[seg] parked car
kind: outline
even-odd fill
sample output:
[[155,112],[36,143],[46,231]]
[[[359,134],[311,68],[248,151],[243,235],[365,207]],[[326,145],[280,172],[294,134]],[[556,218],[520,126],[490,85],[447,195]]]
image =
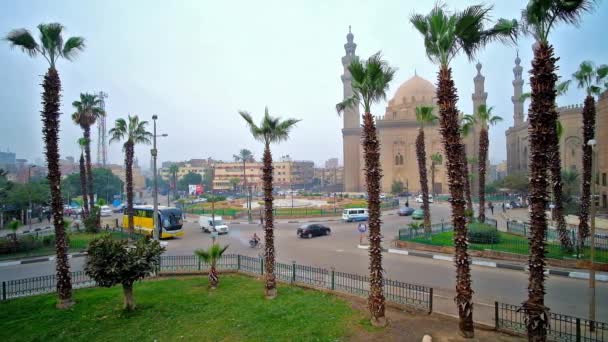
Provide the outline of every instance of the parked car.
[[[418,203],[423,203],[423,199],[422,195],[418,195],[415,200]],[[429,203],[433,203],[433,197],[430,193],[428,196]]]
[[116,207],[112,210],[115,213],[123,213],[125,206],[122,204]]
[[112,211],[110,207],[106,205],[102,205],[100,209],[100,216],[105,217],[110,216],[112,215]]
[[297,229],[297,233],[298,237],[303,238],[313,238],[311,237],[316,236],[331,235],[331,229],[325,225],[319,224],[307,224],[303,225]]
[[419,220],[424,218],[424,210],[422,209],[416,209],[412,214],[412,219]]
[[400,216],[409,216],[413,214],[415,210],[414,208],[407,206],[399,209],[398,214]]
[[203,232],[211,232],[215,231],[219,234],[228,234],[229,230],[228,226],[224,223],[221,216],[215,216],[214,219],[210,216],[199,216],[199,225]]

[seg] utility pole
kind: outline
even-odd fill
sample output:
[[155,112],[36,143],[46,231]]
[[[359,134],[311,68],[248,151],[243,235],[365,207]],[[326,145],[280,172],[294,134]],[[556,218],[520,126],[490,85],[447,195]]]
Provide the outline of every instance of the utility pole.
[[153,174],[154,172],[153,181],[153,211],[154,209],[153,218],[153,239],[157,241],[160,239],[160,229],[159,229],[163,222],[159,222],[158,203],[158,199],[157,160],[157,156],[158,152],[156,143],[156,139],[158,136],[163,137],[169,136],[166,134],[157,135],[156,128],[156,121],[158,118],[157,114],[152,116],[153,122],[153,148],[151,151],[153,162]]
[[215,227],[215,211],[214,206],[215,202],[214,189],[214,184],[215,170],[215,166],[214,164],[211,168],[212,172],[211,190],[211,194],[212,212],[212,226]]
[[[598,173],[596,172],[597,160],[596,140],[591,138],[587,143],[592,149],[592,183],[590,216],[591,216],[590,228],[591,232],[590,245],[590,259],[589,282],[589,319],[591,322],[590,327],[590,331],[594,332],[595,328],[594,322],[595,322],[596,293],[595,288],[596,277],[595,268],[595,225],[596,207],[595,202],[596,184]],[[584,240],[581,245],[584,246]]]
[[[107,153],[106,130],[106,116],[105,114],[99,118],[98,123],[98,139],[97,164],[106,167],[107,159]],[[100,90],[98,96],[100,100],[100,105],[101,109],[105,112],[105,98],[108,98],[108,94]]]
[[28,220],[29,229],[31,232],[32,226],[32,210],[31,189],[31,170],[37,166],[35,165],[30,165],[28,168],[28,202],[29,202],[27,218]]

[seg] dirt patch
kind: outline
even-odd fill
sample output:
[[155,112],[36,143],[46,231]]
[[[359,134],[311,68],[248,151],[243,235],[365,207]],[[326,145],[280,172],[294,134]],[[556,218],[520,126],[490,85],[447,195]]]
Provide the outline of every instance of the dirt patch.
[[[424,335],[429,335],[433,338],[433,342],[472,341],[496,341],[500,342],[525,341],[525,338],[518,336],[514,336],[503,333],[497,332],[488,327],[482,326],[476,326],[475,331],[475,338],[471,339],[465,339],[460,336],[458,329],[458,320],[452,317],[436,314],[429,315],[419,311],[398,309],[387,307],[386,314],[390,324],[385,328],[378,328],[372,327],[367,318],[364,319],[352,329],[348,337],[347,341],[363,342],[376,341],[381,342],[402,341],[407,342],[411,341],[421,342]],[[367,317],[367,308],[365,299],[346,297],[354,309],[360,310]]]

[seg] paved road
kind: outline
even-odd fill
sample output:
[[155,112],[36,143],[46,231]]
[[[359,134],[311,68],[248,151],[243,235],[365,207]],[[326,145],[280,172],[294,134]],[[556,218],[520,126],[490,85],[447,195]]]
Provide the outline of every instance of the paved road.
[[[283,221],[276,226],[276,242],[277,258],[280,262],[289,263],[295,260],[297,263],[328,268],[333,267],[341,271],[362,274],[367,274],[368,260],[367,251],[356,248],[360,237],[356,229],[357,223],[328,222],[333,234],[329,236],[307,239],[298,239],[295,233],[298,223],[287,223]],[[453,302],[455,279],[455,268],[450,262],[393,254],[384,254],[384,264],[387,278],[430,286],[435,289],[435,308],[439,311],[456,314]],[[472,266],[473,287],[475,292],[477,319],[484,313],[487,317],[481,320],[488,322],[494,309],[483,304],[493,305],[494,300],[515,304],[521,303],[527,296],[527,274],[519,271]],[[587,281],[554,276],[548,276],[546,302],[553,311],[582,317],[587,317],[586,299]],[[256,224],[235,224],[230,227],[230,234],[218,237],[220,244],[230,244],[229,252],[252,256],[258,256],[259,250],[249,248],[248,239],[254,232],[263,237],[262,228]],[[202,233],[193,222],[186,222],[185,227],[185,235],[182,239],[169,240],[167,255],[191,255],[194,249],[207,247],[212,243],[209,234]],[[0,280],[16,279],[52,273],[54,266],[52,262],[0,267]],[[383,215],[383,234],[387,242],[397,234],[398,227],[406,225],[412,219],[393,215]],[[446,204],[433,204],[432,208],[434,223],[441,219],[449,219],[450,210]],[[597,283],[597,303],[608,303],[608,283]],[[597,319],[603,321],[608,321],[608,305],[597,305]],[[72,259],[72,270],[82,269],[84,258]]]

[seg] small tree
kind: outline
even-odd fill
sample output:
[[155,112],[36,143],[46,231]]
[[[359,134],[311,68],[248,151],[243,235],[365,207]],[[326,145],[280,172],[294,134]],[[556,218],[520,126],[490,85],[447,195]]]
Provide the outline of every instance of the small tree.
[[216,267],[217,261],[221,258],[222,254],[226,251],[229,245],[224,246],[222,247],[218,244],[214,244],[206,250],[204,249],[199,249],[195,250],[195,254],[204,262],[210,264],[209,279],[209,287],[212,289],[216,289],[219,283],[219,276]]
[[403,192],[404,190],[404,185],[402,181],[395,180],[397,181],[393,181],[391,188],[391,192],[394,194],[399,194]]
[[133,283],[138,280],[142,279],[150,274],[160,262],[160,256],[165,249],[160,246],[159,242],[149,239],[141,239],[137,241],[135,245],[128,245],[127,241],[123,240],[113,240],[110,235],[105,235],[92,241],[87,250],[88,255],[86,260],[85,269],[86,274],[95,280],[99,286],[106,287],[111,287],[118,284],[122,284],[124,296],[124,310],[135,310],[135,302],[133,296]]
[[9,228],[13,233],[12,232],[13,242],[13,246],[15,253],[17,249],[18,240],[17,237],[17,233],[16,233],[18,229],[21,225],[21,222],[18,220],[12,220],[9,224]]

